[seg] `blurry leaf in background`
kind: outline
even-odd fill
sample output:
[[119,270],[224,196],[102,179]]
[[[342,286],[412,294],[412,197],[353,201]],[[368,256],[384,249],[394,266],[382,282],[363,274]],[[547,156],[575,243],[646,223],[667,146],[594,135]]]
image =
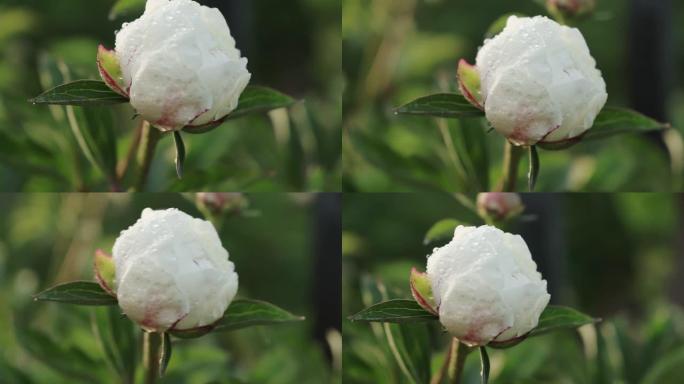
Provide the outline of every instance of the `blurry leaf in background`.
[[136,326],[129,319],[122,317],[119,307],[109,307],[107,308],[97,308],[92,311],[92,322],[93,330],[97,338],[110,366],[115,370],[120,377],[122,383],[133,384],[138,358],[138,342],[139,338],[136,331]]
[[43,332],[24,328],[16,335],[19,341],[32,355],[43,363],[71,378],[83,381],[92,382],[97,382],[98,374],[92,370],[96,362],[85,352],[75,347],[69,348],[64,348],[60,343],[55,341]]
[[145,8],[146,0],[117,0],[115,4],[112,7],[109,14],[109,19],[112,20],[116,19],[120,17],[137,15],[143,12]]
[[426,233],[423,242],[425,244],[429,244],[436,241],[452,238],[455,228],[459,225],[465,225],[465,223],[455,219],[442,219],[432,225]]

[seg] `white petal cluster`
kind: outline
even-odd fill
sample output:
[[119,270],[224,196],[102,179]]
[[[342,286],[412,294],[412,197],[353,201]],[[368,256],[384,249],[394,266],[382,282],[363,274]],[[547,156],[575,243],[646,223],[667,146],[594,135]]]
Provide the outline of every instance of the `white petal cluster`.
[[136,223],[120,233],[113,248],[113,258],[115,265],[115,289],[120,307],[127,316],[147,330],[160,331],[170,329],[188,329],[211,324],[221,317],[236,294],[238,286],[238,277],[214,227],[210,222],[192,217],[176,209],[156,210],[146,208]]
[[541,313],[549,302],[550,296],[547,291],[546,282],[541,276],[526,244],[520,236],[504,232],[492,226],[468,227],[460,226],[455,229],[453,240],[445,246],[435,249],[427,262],[427,273],[431,284],[440,321],[450,334],[469,345],[485,345],[492,341],[506,341],[523,335],[536,327]]
[[540,16],[530,18],[511,16],[502,32],[485,42],[478,52],[476,66],[480,74],[482,95],[487,119],[496,130],[504,135],[512,142],[519,145],[533,145],[540,141],[551,142],[574,138],[582,134],[592,126],[595,118],[607,100],[606,85],[582,35],[578,29],[560,25],[553,20]]
[[131,104],[141,116],[163,130],[176,130],[188,125],[201,125],[220,119],[235,109],[240,95],[248,83],[251,76],[247,69],[247,59],[241,57],[225,19],[217,9],[202,6],[191,0],[148,0],[144,14],[133,22],[124,24],[117,34],[115,51],[121,67],[124,84],[130,97]]

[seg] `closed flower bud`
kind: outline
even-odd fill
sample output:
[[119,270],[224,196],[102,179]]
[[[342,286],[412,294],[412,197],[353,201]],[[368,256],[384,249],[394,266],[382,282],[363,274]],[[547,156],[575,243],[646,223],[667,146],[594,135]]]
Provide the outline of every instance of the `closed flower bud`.
[[607,100],[606,85],[579,30],[561,25],[545,17],[537,16],[532,18],[511,16],[502,32],[485,42],[477,54],[476,66],[480,76],[480,92],[487,120],[495,129],[516,145],[533,145],[539,142],[549,143],[575,139],[592,127],[595,118]]
[[482,217],[496,221],[506,220],[521,213],[524,209],[520,196],[516,193],[496,192],[478,193],[476,203],[478,212]]
[[220,120],[236,108],[240,95],[248,83],[251,76],[247,69],[247,58],[242,58],[223,16],[217,9],[205,7],[191,0],[148,0],[144,14],[133,22],[124,24],[116,36],[115,56],[120,68],[120,79],[102,67],[104,52],[99,54],[100,71],[104,79],[112,89],[129,97],[131,104],[143,118],[162,130],[179,130],[186,126],[201,126]]
[[537,269],[525,242],[520,236],[506,233],[492,226],[468,227],[460,226],[455,229],[453,240],[443,247],[435,249],[427,262],[427,274],[441,323],[451,335],[470,346],[486,345],[492,342],[503,343],[523,336],[537,326],[540,315],[550,300],[546,285]]
[[569,18],[571,19],[585,16],[594,11],[595,5],[595,0],[546,0],[546,9],[553,15],[559,16],[564,19]]
[[156,210],[146,208],[137,222],[119,235],[113,248],[113,259],[115,266],[115,290],[119,305],[125,314],[148,331],[182,330],[208,326],[220,319],[236,294],[238,286],[238,276],[211,222],[192,217],[176,209]]
[[200,192],[196,194],[196,199],[198,206],[201,210],[205,210],[214,215],[225,213],[230,214],[238,214],[244,210],[249,206],[249,200],[241,193],[219,192]]

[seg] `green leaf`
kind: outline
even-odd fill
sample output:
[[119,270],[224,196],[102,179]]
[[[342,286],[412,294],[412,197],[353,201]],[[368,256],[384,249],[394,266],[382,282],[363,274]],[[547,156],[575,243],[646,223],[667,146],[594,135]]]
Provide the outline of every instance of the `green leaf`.
[[537,151],[536,146],[533,145],[529,147],[529,161],[528,184],[528,188],[530,192],[534,191],[534,187],[535,187],[540,168],[539,156]]
[[400,299],[395,299],[375,304],[349,317],[350,321],[384,322],[397,323],[420,322],[436,320],[439,318],[424,309],[414,300]]
[[109,15],[109,19],[112,20],[122,16],[129,15],[139,14],[143,12],[145,8],[145,0],[118,0],[113,6],[110,11]]
[[455,219],[443,219],[433,224],[427,232],[424,238],[423,243],[426,245],[436,241],[445,239],[453,237],[454,229],[459,225],[464,224],[460,221]]
[[272,304],[263,301],[242,299],[243,300],[236,300],[229,306],[224,315],[216,324],[214,331],[229,331],[257,325],[271,325],[305,320],[303,316],[296,316],[287,311]]
[[247,115],[265,113],[274,109],[282,108],[286,108],[294,104],[296,100],[280,92],[267,87],[257,86],[247,86],[240,97],[237,108],[228,115],[220,120],[199,126],[188,126],[183,129],[184,132],[195,134],[205,133],[214,129],[221,125],[225,121],[242,117]]
[[285,161],[285,173],[287,176],[288,181],[293,190],[302,190],[306,189],[306,157],[299,129],[292,119],[289,128],[290,129],[287,148],[287,153]]
[[170,336],[168,332],[164,332],[162,335],[162,341],[160,354],[159,369],[159,376],[162,377],[165,373],[171,358],[172,352],[172,346]]
[[116,171],[117,161],[116,138],[114,132],[112,113],[109,109],[102,107],[78,108],[71,106],[66,107],[68,120],[73,133],[81,149],[88,160],[97,168],[102,172],[111,185],[112,189],[118,189],[117,184],[117,176]]
[[420,384],[428,384],[430,381],[430,344],[429,331],[426,324],[411,323],[395,324],[385,323],[384,327],[387,339],[390,349],[404,374],[415,383]]
[[109,364],[117,373],[120,377],[122,383],[133,383],[134,379],[137,359],[137,341],[136,328],[133,322],[121,317],[120,309],[116,307],[109,307],[107,308],[98,308],[93,311],[92,322],[93,330],[106,357]]
[[82,305],[92,305],[96,306],[103,305],[116,305],[117,301],[115,297],[109,295],[106,291],[102,289],[98,283],[89,281],[75,281],[58,285],[41,292],[34,296],[34,300],[41,301],[54,301],[64,303]]
[[652,367],[646,373],[640,384],[680,383],[682,376],[682,366],[684,366],[684,347],[680,347],[665,354],[663,354]]
[[18,340],[24,349],[28,351],[31,355],[49,367],[59,372],[76,380],[76,382],[86,382],[93,383],[102,381],[98,377],[98,369],[100,366],[91,358],[90,354],[86,353],[81,349],[75,346],[65,348],[63,340],[58,341],[54,340],[46,334],[40,331],[26,328],[17,329],[16,335]]
[[176,155],[175,162],[177,175],[180,180],[183,176],[183,166],[185,159],[186,154],[185,147],[180,131],[174,131],[173,134],[176,151]]
[[251,114],[258,114],[267,112],[274,109],[282,108],[286,108],[294,104],[296,100],[280,92],[270,88],[261,86],[248,86],[243,92],[239,98],[238,107],[228,115],[228,119],[232,119]]
[[594,125],[581,136],[576,138],[554,142],[538,143],[538,146],[547,150],[555,150],[564,149],[574,145],[580,142],[599,140],[622,134],[635,133],[644,133],[663,130],[670,128],[669,124],[660,122],[635,111],[623,108],[609,107],[605,107],[598,115],[594,121]]
[[87,106],[96,106],[126,103],[128,99],[111,90],[103,81],[97,80],[78,80],[70,83],[63,84],[44,92],[35,98],[28,101],[37,104],[49,104],[64,105]]
[[447,120],[450,136],[458,159],[465,173],[467,183],[466,188],[470,191],[477,192],[489,190],[489,161],[487,149],[487,135],[485,129],[483,128],[481,119]]
[[431,116],[451,118],[474,117],[480,117],[484,116],[484,112],[471,104],[460,94],[442,93],[422,97],[401,106],[395,110],[395,114]]
[[507,21],[510,16],[515,16],[524,17],[525,15],[521,13],[508,13],[503,15],[498,18],[492,23],[488,29],[485,34],[485,38],[491,38],[495,36],[501,32],[505,28]]
[[483,384],[487,384],[489,380],[490,367],[490,363],[488,355],[486,349],[486,347],[482,346],[478,349],[480,350],[481,364],[481,383]]
[[538,325],[529,333],[527,337],[535,337],[550,332],[562,329],[569,329],[579,327],[583,325],[595,323],[600,321],[600,319],[593,318],[572,308],[561,306],[550,305],[545,308],[540,317]]

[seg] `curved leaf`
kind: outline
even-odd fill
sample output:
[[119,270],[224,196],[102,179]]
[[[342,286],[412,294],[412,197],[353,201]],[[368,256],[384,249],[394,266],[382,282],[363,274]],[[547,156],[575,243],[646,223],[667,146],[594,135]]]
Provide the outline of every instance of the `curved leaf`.
[[75,105],[78,106],[108,105],[128,102],[128,99],[110,89],[103,81],[97,80],[79,80],[64,84],[46,91],[35,98],[28,101],[37,104]]
[[557,150],[567,148],[581,142],[598,140],[621,134],[634,133],[643,133],[663,130],[670,128],[669,124],[663,123],[646,116],[640,113],[629,109],[613,107],[605,107],[597,116],[592,127],[581,136],[565,140],[553,142],[539,142],[538,146],[547,150]]
[[159,362],[159,376],[162,377],[165,373],[171,358],[172,352],[172,346],[170,337],[169,333],[165,332],[162,335],[160,355]]
[[176,156],[175,161],[177,176],[180,179],[182,179],[185,159],[186,154],[185,147],[180,131],[174,131],[173,134],[176,151]]
[[94,332],[105,355],[112,368],[119,374],[122,383],[133,383],[134,379],[137,357],[137,339],[134,323],[125,318],[121,318],[121,313],[119,309],[115,307],[109,307],[107,308],[97,309],[93,311],[92,322]]
[[375,304],[349,317],[350,321],[385,322],[395,323],[418,322],[437,320],[438,317],[425,310],[415,300],[399,299],[395,299]]
[[280,92],[270,88],[261,86],[247,86],[240,97],[237,108],[225,117],[219,120],[204,125],[196,126],[188,126],[182,129],[185,132],[195,134],[204,133],[215,129],[226,121],[252,114],[266,113],[271,110],[281,108],[286,108],[294,104],[296,100]]
[[534,187],[535,187],[540,168],[540,163],[538,153],[535,145],[529,146],[529,160],[528,183],[528,188],[530,192],[534,191]]
[[385,332],[390,349],[401,369],[414,383],[421,384],[428,384],[430,381],[430,346],[429,330],[426,324],[412,323],[393,324],[385,323],[384,326]]
[[424,238],[423,243],[426,245],[435,241],[453,237],[454,231],[457,226],[463,224],[463,223],[458,220],[448,218],[450,219],[443,219],[433,224],[427,232]]
[[521,13],[508,13],[503,15],[498,18],[490,25],[485,34],[485,38],[491,38],[495,36],[501,32],[505,27],[507,23],[509,17],[512,16],[525,17],[525,15]]
[[583,325],[595,323],[600,321],[600,319],[594,318],[569,307],[549,305],[545,308],[540,317],[538,325],[529,333],[527,337],[532,337],[541,335],[553,331],[564,329],[576,328]]
[[125,15],[130,15],[143,12],[145,8],[145,0],[118,0],[112,7],[109,14],[109,19],[112,20]]
[[96,282],[84,281],[76,281],[58,285],[41,292],[34,296],[34,300],[39,301],[54,301],[64,303],[82,305],[117,305],[117,299],[109,294]]
[[228,331],[258,325],[270,325],[304,320],[304,316],[296,316],[287,311],[272,304],[262,301],[241,299],[243,300],[236,300],[229,306],[224,315],[215,325],[214,331]]
[[417,115],[450,118],[477,117],[484,117],[484,112],[471,104],[465,97],[459,94],[449,93],[441,93],[422,97],[412,101],[402,106],[398,107],[395,111],[396,114],[411,115]]

